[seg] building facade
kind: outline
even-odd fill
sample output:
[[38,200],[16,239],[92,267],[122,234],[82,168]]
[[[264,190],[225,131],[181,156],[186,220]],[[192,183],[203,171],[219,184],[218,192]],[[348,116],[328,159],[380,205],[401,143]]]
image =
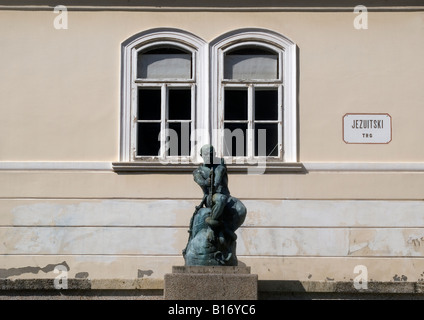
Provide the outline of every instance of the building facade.
[[230,191],[247,206],[247,220],[237,232],[237,253],[240,263],[249,266],[258,276],[264,291],[283,281],[298,282],[306,292],[310,283],[348,283],[354,290],[366,290],[365,282],[419,284],[424,277],[424,158],[422,118],[424,114],[424,3],[387,1],[343,2],[262,1],[260,5],[251,1],[128,1],[63,1],[59,4],[25,0],[0,2],[1,75],[0,160],[0,268],[3,281],[30,280],[67,279],[87,284],[93,289],[163,289],[163,277],[175,265],[185,264],[181,253],[186,244],[190,218],[203,193],[193,180],[192,172],[200,162],[199,151],[203,144],[212,143],[228,163]]

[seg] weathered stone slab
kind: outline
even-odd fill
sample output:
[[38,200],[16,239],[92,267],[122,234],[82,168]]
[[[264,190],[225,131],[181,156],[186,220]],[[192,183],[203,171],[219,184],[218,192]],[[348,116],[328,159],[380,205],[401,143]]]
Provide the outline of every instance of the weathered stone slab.
[[174,266],[172,273],[165,274],[164,281],[164,299],[169,300],[257,300],[258,296],[258,275],[254,274],[250,274],[250,267],[226,266]]
[[[299,256],[344,257],[352,256],[367,257],[422,257],[424,253],[424,228],[272,228],[247,228],[241,227],[237,232],[237,255],[244,258],[250,256]],[[40,227],[23,226],[18,228],[11,226],[0,228],[0,253],[10,255],[125,255],[129,254],[146,255],[160,255],[179,256],[187,241],[187,228],[143,227],[52,227],[48,226]]]
[[172,273],[197,273],[220,274],[250,274],[251,268],[247,266],[228,266],[224,267],[218,266],[172,266]]
[[[4,227],[11,226],[88,226],[159,227],[188,227],[188,222],[200,200],[196,198],[192,200],[170,199],[131,200],[123,199],[104,200],[74,199],[0,199],[0,226]],[[424,201],[368,200],[266,200],[260,199],[250,200],[244,199],[243,203],[250,209],[243,226],[247,227],[290,227],[294,228],[303,227],[339,227],[343,228],[351,226],[358,227],[415,227],[424,225]],[[151,212],[161,211],[159,215],[152,215]]]

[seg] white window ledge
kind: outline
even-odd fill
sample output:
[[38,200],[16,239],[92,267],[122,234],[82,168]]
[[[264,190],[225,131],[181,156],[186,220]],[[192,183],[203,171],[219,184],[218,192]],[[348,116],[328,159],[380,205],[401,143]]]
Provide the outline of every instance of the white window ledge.
[[[184,164],[165,164],[145,162],[147,163],[139,162],[113,162],[112,167],[115,172],[187,172],[191,172],[197,168],[199,164],[190,163]],[[302,163],[259,163],[257,164],[227,164],[227,168],[229,172],[246,172],[254,174],[277,172],[294,172],[301,173],[306,171]]]

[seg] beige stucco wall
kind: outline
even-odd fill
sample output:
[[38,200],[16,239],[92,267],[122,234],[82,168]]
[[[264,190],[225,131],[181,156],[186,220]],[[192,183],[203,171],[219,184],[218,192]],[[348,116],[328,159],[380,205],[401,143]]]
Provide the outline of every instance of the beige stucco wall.
[[[56,15],[51,11],[4,11],[0,12],[2,45],[0,64],[3,75],[0,80],[2,113],[0,128],[0,161],[114,161],[118,159],[119,136],[120,80],[120,44],[133,35],[151,28],[172,27],[192,32],[208,42],[228,31],[250,27],[266,28],[280,33],[297,43],[299,51],[299,161],[346,161],[350,162],[421,161],[424,157],[424,149],[415,147],[421,144],[421,129],[424,65],[421,61],[424,48],[423,12],[369,12],[368,30],[356,30],[352,24],[356,15],[352,12],[127,12],[69,11],[67,30],[57,30],[52,26]],[[342,116],[352,112],[390,113],[393,123],[393,141],[387,145],[346,145],[342,138]]]
[[[0,161],[9,163],[79,161],[111,162],[119,160],[121,43],[135,34],[152,28],[171,27],[191,32],[208,42],[231,30],[254,27],[277,31],[298,45],[299,161],[303,163],[424,163],[422,136],[424,62],[424,11],[369,12],[367,30],[357,30],[352,26],[356,15],[349,11],[331,12],[283,11],[251,12],[147,10],[115,11],[69,10],[67,31],[53,28],[54,15],[53,10],[5,10],[0,11],[0,111]],[[148,279],[146,287],[155,288],[172,265],[183,263],[180,253],[187,240],[187,226],[194,207],[201,198],[201,190],[194,183],[190,173],[118,174],[110,170],[26,170],[0,170],[0,246],[1,276],[8,279],[57,276],[51,270],[43,272],[41,267],[67,262],[70,278],[87,271],[90,279]],[[422,258],[424,175],[423,170],[375,171],[369,168],[365,171],[313,170],[308,172],[258,175],[230,174],[230,190],[245,202],[249,211],[246,225],[238,231],[240,259],[264,280],[350,280],[355,277],[353,270],[356,265],[366,265],[373,280],[390,281],[403,274],[411,281],[418,281],[424,269]],[[386,145],[354,145],[344,143],[342,137],[342,118],[345,113],[390,113],[393,123],[393,140]],[[28,272],[27,266],[40,267],[39,271]]]

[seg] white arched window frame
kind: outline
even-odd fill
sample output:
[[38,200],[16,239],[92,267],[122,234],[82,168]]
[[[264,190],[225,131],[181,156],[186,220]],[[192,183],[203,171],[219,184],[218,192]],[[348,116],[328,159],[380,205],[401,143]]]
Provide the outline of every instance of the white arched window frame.
[[[249,136],[250,149],[240,161],[230,162],[236,166],[230,166],[230,170],[245,170],[246,164],[250,165],[249,160],[253,160],[253,164],[266,160],[266,171],[303,171],[303,166],[297,162],[297,129],[296,46],[292,41],[277,33],[263,29],[247,29],[237,30],[223,35],[209,43],[190,33],[177,29],[159,28],[145,31],[130,38],[122,43],[121,58],[121,113],[119,161],[112,163],[114,170],[119,171],[191,171],[202,160],[199,154],[201,146],[207,143],[212,143],[218,152],[218,156],[222,156],[223,107],[223,97],[224,87],[245,85],[249,92],[250,105],[252,101],[252,88],[266,88],[274,87],[278,89],[278,125],[279,153],[275,156],[257,159],[252,148],[253,134]],[[148,88],[161,87],[161,101],[167,100],[167,91],[162,88],[180,88],[189,84],[192,93],[191,152],[189,157],[182,156],[172,157],[161,154],[157,156],[137,157],[137,128],[138,89],[144,86]],[[224,54],[233,50],[250,46],[265,49],[278,56],[278,78],[273,81],[252,81],[244,83],[235,81],[223,81]],[[139,53],[156,48],[162,48],[169,46],[191,54],[192,60],[192,75],[190,79],[137,79],[137,57]]]
[[[223,150],[224,108],[224,90],[231,87],[236,88],[246,87],[248,92],[249,114],[248,122],[251,129],[254,124],[252,117],[253,110],[252,93],[254,88],[278,88],[278,136],[279,148],[277,156],[267,157],[265,161],[282,162],[297,162],[297,128],[296,75],[296,46],[292,41],[277,33],[271,31],[259,29],[244,29],[225,34],[213,42],[211,46],[211,79],[212,129],[212,142],[222,157],[224,154]],[[275,52],[278,58],[278,78],[271,80],[256,79],[252,80],[224,79],[224,54],[240,48],[250,48],[262,48],[262,49]],[[252,130],[247,132],[247,149],[245,157],[229,157],[229,162],[242,163],[251,160],[255,160],[254,143],[254,135]]]
[[[174,29],[154,29],[135,35],[122,44],[122,81],[120,143],[120,162],[147,163],[179,163],[198,162],[199,145],[209,142],[209,137],[201,134],[201,130],[196,129],[201,128],[209,132],[208,94],[208,83],[207,44],[201,39],[189,33]],[[189,87],[191,91],[191,105],[192,111],[191,132],[200,135],[192,138],[190,156],[183,156],[175,157],[167,156],[163,153],[156,156],[140,156],[136,155],[137,143],[137,108],[138,90],[143,87],[148,88],[160,88],[163,99],[161,108],[164,108],[168,88],[174,88]],[[164,47],[176,48],[191,54],[191,67],[192,73],[190,79],[141,79],[137,77],[137,56],[141,52]],[[160,128],[164,129],[163,115]],[[161,131],[162,137],[165,133]]]

